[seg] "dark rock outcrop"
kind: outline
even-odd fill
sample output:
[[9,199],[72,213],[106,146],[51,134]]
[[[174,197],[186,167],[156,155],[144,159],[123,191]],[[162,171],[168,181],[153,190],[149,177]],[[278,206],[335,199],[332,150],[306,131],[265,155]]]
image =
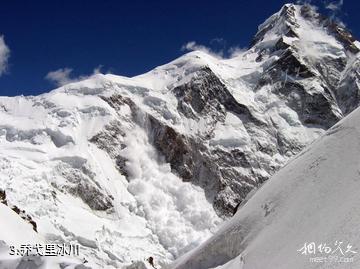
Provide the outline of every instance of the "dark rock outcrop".
[[1,203],[9,207],[10,208],[24,220],[30,224],[35,232],[37,232],[37,224],[30,215],[25,212],[26,211],[21,209],[16,205],[14,205],[8,202],[5,190],[1,190],[0,188],[0,203]]

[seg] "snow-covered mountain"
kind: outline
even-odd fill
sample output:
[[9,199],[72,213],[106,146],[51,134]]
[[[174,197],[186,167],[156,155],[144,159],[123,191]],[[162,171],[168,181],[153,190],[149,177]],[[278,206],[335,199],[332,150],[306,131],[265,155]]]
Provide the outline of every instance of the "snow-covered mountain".
[[[85,266],[97,268],[145,268],[146,259],[153,257],[156,266],[169,262],[197,246],[216,231],[222,221],[235,213],[239,204],[291,158],[359,105],[359,43],[340,25],[319,15],[311,6],[287,4],[260,26],[249,49],[229,59],[223,59],[196,50],[142,75],[130,78],[111,75],[96,75],[86,80],[70,84],[38,96],[0,97],[0,199],[4,206],[0,208],[1,220],[9,208],[20,214],[6,221],[0,221],[0,230],[8,231],[11,223],[23,222],[34,230],[34,237],[42,242],[80,244],[80,258],[70,261],[56,261],[64,268],[71,268],[72,264],[87,259]],[[2,246],[19,244],[18,237],[6,237]],[[13,265],[20,262],[19,256],[3,258]],[[241,253],[233,250],[232,258]]]
[[279,269],[346,268],[360,268],[360,236],[359,232],[360,210],[359,190],[360,184],[359,162],[360,148],[360,107],[331,128],[319,139],[314,142],[289,162],[254,194],[238,211],[234,217],[222,225],[218,232],[201,246],[177,260],[171,268],[176,269],[210,268],[223,269],[249,269],[275,268]]

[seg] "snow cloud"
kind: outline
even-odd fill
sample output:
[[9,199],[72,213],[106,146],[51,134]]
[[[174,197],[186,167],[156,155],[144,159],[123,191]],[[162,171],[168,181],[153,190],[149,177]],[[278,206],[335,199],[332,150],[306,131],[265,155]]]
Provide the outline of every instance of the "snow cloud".
[[183,45],[181,48],[182,51],[197,51],[195,50],[201,51],[214,56],[217,57],[223,57],[223,53],[222,51],[218,52],[215,52],[211,49],[210,48],[203,45],[199,44],[194,41],[190,41]]
[[247,50],[246,48],[242,48],[235,46],[236,47],[231,47],[228,49],[229,57],[230,58],[236,57],[237,56],[243,53]]
[[325,8],[330,10],[334,12],[338,11],[342,8],[343,4],[344,1],[342,0],[337,1],[339,2],[331,2],[326,5]]
[[73,70],[70,68],[62,68],[57,70],[49,72],[46,76],[45,78],[50,81],[55,83],[58,86],[64,85],[72,82],[72,78],[71,80],[70,75]]
[[210,40],[210,44],[218,44],[224,46],[226,45],[226,40],[222,39],[224,38],[220,38],[216,37],[218,38],[212,38],[214,39]]
[[0,76],[6,72],[8,68],[8,59],[10,55],[10,50],[6,44],[4,38],[4,36],[0,36]]
[[71,68],[61,68],[54,71],[50,71],[45,77],[48,81],[52,82],[57,86],[62,86],[71,83],[86,79],[93,75],[101,73],[101,70],[102,66],[99,66],[94,69],[92,74],[90,75],[82,75],[78,77],[72,77],[71,74],[74,70]]
[[325,4],[325,8],[328,9],[330,14],[329,15],[331,19],[337,22],[340,26],[345,27],[346,27],[345,23],[342,20],[339,15],[342,13],[342,7],[344,3],[344,1],[342,0],[338,0],[340,1],[327,2],[329,3]]
[[231,58],[236,56],[245,51],[244,49],[237,47],[231,47],[227,49],[225,48],[226,46],[226,42],[224,39],[220,38],[215,38],[210,41],[211,46],[212,45],[221,45],[222,47],[221,49],[215,50],[211,48],[204,45],[199,44],[194,41],[192,41],[188,42],[181,47],[182,52],[183,51],[201,51],[205,53],[209,54],[217,58]]

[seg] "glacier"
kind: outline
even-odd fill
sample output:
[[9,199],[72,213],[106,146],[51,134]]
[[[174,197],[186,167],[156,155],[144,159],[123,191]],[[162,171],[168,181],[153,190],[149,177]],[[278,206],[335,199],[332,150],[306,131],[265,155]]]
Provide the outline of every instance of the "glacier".
[[[213,268],[217,266],[253,268],[274,268],[301,268],[305,261],[293,250],[307,234],[310,240],[332,240],[325,228],[341,229],[336,223],[329,227],[322,221],[311,234],[304,226],[320,220],[306,216],[312,214],[311,205],[317,206],[316,211],[328,221],[341,221],[343,214],[334,220],[326,219],[339,200],[350,206],[352,193],[335,191],[336,186],[345,187],[339,180],[343,167],[339,167],[336,153],[348,160],[338,152],[342,143],[336,135],[343,135],[347,143],[358,141],[355,136],[335,130],[344,123],[357,120],[346,120],[326,131],[359,106],[359,42],[342,26],[322,16],[310,5],[286,4],[260,26],[249,48],[227,59],[196,50],[141,75],[130,78],[108,74],[97,74],[85,80],[68,84],[38,96],[0,97],[0,219],[0,260],[0,268],[90,268],[184,268]],[[7,255],[8,247],[33,243],[80,244],[80,257],[32,258]],[[321,165],[335,169],[331,175],[320,171]],[[308,169],[309,161],[314,161],[314,174]],[[349,234],[335,232],[345,240],[350,239]],[[357,149],[348,144],[349,154],[355,154]],[[303,228],[303,234],[299,233],[293,227]],[[356,181],[347,187],[356,189]],[[308,151],[320,158],[315,161]],[[355,112],[345,119],[357,117]],[[271,246],[277,249],[276,253],[270,251]],[[333,200],[325,194],[336,196]],[[282,261],[287,254],[291,258]]]

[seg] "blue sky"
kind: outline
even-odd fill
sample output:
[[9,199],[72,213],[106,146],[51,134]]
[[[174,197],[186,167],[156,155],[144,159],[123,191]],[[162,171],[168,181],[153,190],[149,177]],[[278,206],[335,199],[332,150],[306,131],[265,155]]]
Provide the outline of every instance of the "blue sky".
[[[33,95],[48,91],[56,87],[55,83],[45,78],[49,72],[59,70],[63,71],[50,73],[49,77],[61,79],[65,82],[64,73],[73,78],[92,74],[95,70],[121,75],[132,76],[146,72],[157,66],[170,61],[183,54],[182,46],[192,40],[216,51],[227,50],[232,47],[246,47],[255,33],[258,25],[273,13],[277,12],[286,1],[252,0],[240,1],[139,1],[135,0],[127,1],[104,0],[98,1],[63,0],[41,1],[14,1],[2,1],[0,8],[0,43],[0,95]],[[360,25],[359,20],[360,2],[356,0],[333,1],[341,8],[336,13],[356,37],[360,37]],[[332,2],[319,0],[311,2],[326,11],[323,7]]]

